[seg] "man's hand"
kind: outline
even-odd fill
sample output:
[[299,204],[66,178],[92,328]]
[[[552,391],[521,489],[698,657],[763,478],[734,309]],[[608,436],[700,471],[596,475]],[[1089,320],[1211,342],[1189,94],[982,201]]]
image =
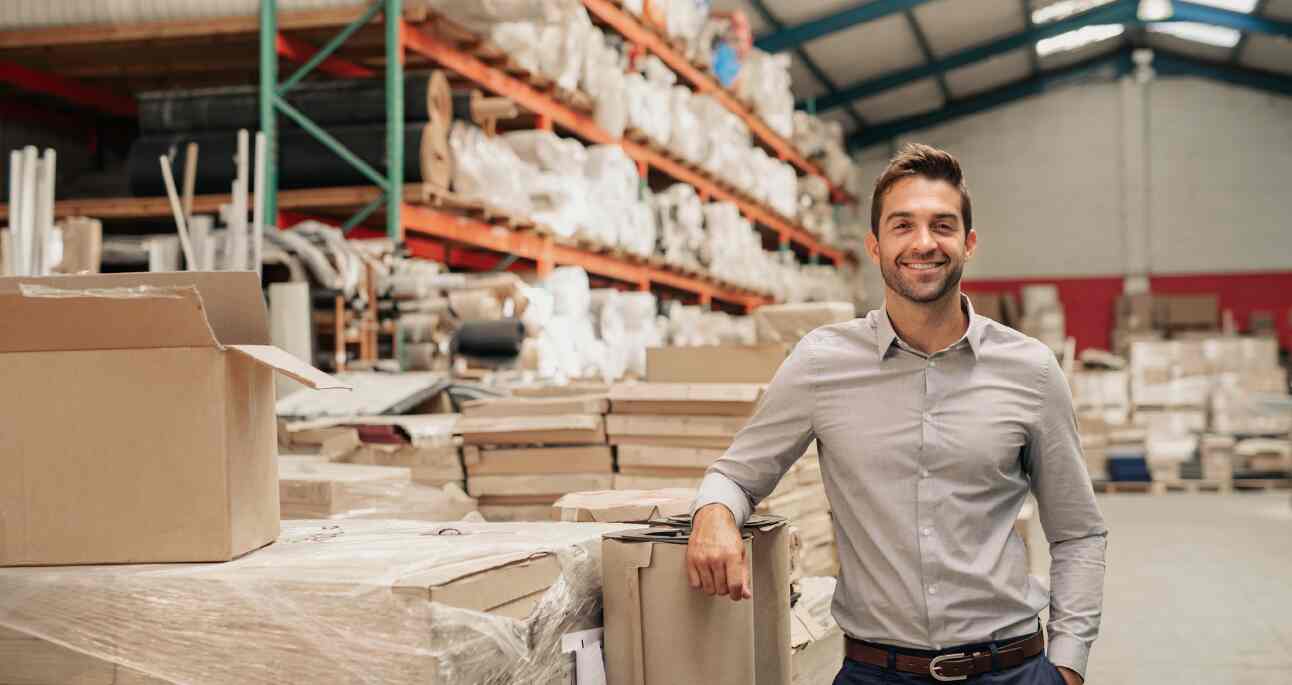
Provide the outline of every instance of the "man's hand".
[[1084,683],[1084,679],[1074,671],[1068,668],[1061,666],[1057,666],[1057,669],[1062,677],[1066,685],[1081,685]]
[[709,595],[729,596],[734,602],[752,597],[745,557],[745,548],[733,514],[725,505],[715,503],[707,505],[696,512],[687,551],[687,565],[690,585]]

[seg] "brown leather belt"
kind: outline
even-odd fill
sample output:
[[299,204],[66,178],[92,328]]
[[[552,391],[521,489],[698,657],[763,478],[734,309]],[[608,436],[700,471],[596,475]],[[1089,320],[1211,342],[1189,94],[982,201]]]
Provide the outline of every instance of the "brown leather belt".
[[[970,676],[1017,667],[1026,660],[1044,652],[1044,639],[1041,631],[1032,635],[1000,646],[996,651],[995,662],[990,648],[969,652],[951,652],[929,657],[913,656],[896,652],[892,667],[901,672],[923,675],[939,682],[949,682],[965,680]],[[889,668],[890,649],[847,637],[845,645],[846,658],[883,668]]]

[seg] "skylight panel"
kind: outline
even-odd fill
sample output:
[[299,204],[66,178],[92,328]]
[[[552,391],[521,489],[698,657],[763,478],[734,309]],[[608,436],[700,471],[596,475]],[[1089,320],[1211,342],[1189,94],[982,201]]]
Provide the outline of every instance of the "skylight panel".
[[1120,36],[1124,31],[1124,27],[1119,24],[1105,24],[1088,26],[1041,40],[1036,43],[1037,54],[1042,57],[1053,54],[1072,50]]
[[1032,13],[1032,20],[1034,24],[1043,24],[1057,21],[1102,5],[1110,4],[1114,0],[1058,0],[1057,2],[1035,9]]
[[1235,29],[1205,24],[1186,22],[1164,22],[1150,25],[1149,30],[1153,32],[1167,34],[1183,39],[1223,48],[1232,48],[1238,43],[1241,37],[1241,32]]

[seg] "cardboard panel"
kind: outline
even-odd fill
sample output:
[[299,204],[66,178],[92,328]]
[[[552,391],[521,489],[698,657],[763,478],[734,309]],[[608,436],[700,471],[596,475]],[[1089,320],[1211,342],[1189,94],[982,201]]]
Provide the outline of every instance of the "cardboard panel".
[[143,295],[115,296],[66,296],[41,284],[24,286],[27,294],[0,294],[0,320],[19,323],[6,326],[5,334],[0,337],[0,352],[112,349],[142,349],[176,347],[214,347],[218,344],[204,315],[201,301],[195,288],[171,289]]
[[258,277],[254,272],[165,272],[161,273],[134,273],[0,278],[0,295],[16,293],[21,283],[36,283],[64,289],[88,289],[127,288],[141,286],[164,287],[196,287],[201,297],[210,325],[220,343],[261,345],[270,343],[268,315]]
[[620,469],[642,467],[682,467],[696,469],[706,469],[726,452],[722,449],[691,448],[685,447],[666,447],[624,444],[618,448],[618,462]]
[[769,345],[747,346],[665,347],[647,348],[647,382],[698,383],[769,383],[791,348],[788,344],[778,343]]
[[267,345],[231,345],[228,349],[233,353],[243,355],[252,360],[317,390],[331,390],[336,389],[351,390],[352,386],[348,385],[302,361],[281,349]]
[[656,447],[674,447],[724,451],[731,445],[732,437],[676,436],[632,435],[611,435],[608,440],[610,444],[619,446],[634,445]]
[[226,560],[230,557],[229,502],[225,456],[224,355],[215,348],[0,354],[0,375],[7,387],[20,390],[0,394],[0,494],[0,565],[107,563]]
[[277,453],[277,427],[274,415],[275,388],[272,370],[237,355],[222,354],[226,376],[223,386],[225,435],[231,556],[239,556],[274,541],[279,533],[278,473],[275,457]]
[[470,417],[490,416],[497,417],[575,414],[605,414],[609,408],[609,403],[604,395],[578,395],[567,397],[539,398],[501,398],[469,401],[462,406],[462,415]]
[[580,473],[610,473],[613,469],[612,447],[599,445],[576,446],[543,448],[497,449],[464,448],[467,473],[472,476],[498,475]]
[[760,384],[728,383],[622,383],[612,387],[610,397],[612,407],[615,414],[702,415],[748,416],[754,411],[765,387]]
[[609,490],[612,485],[612,473],[600,474],[569,474],[491,475],[473,476],[468,478],[468,494],[476,497],[503,495],[562,495],[573,492],[592,490]]
[[628,435],[662,436],[679,437],[724,437],[729,439],[735,436],[747,421],[746,417],[626,415],[611,414],[607,418],[607,433],[613,436]]

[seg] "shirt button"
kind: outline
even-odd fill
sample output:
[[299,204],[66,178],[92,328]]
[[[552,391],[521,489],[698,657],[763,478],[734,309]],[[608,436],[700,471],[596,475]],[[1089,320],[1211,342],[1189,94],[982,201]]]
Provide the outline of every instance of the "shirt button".
[[928,593],[931,594],[936,594],[937,592],[937,587],[935,586],[929,586],[928,589]]
[[925,469],[921,469],[920,473],[919,474],[921,478],[928,478],[929,476],[929,472]]
[[926,527],[922,529],[922,535],[926,537],[928,537],[931,533],[931,529]]
[[937,365],[935,360],[930,360],[928,364],[929,367],[936,367],[936,365]]

